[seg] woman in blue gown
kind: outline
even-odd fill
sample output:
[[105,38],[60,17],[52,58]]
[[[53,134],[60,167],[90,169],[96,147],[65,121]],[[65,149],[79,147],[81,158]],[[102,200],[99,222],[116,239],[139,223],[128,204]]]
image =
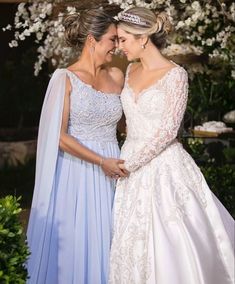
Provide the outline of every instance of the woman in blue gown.
[[79,16],[75,14],[67,17],[64,24],[66,40],[70,45],[83,48],[81,54],[77,62],[66,69],[56,69],[50,81],[44,101],[40,120],[38,140],[35,187],[27,235],[28,242],[31,253],[27,264],[29,275],[28,284],[103,284],[107,283],[108,268],[112,218],[111,213],[114,194],[115,179],[126,174],[117,166],[124,161],[119,160],[119,149],[116,137],[116,126],[122,114],[122,110],[119,96],[123,83],[123,73],[118,69],[108,67],[104,64],[110,62],[116,46],[116,27],[111,17],[102,10],[88,10]]

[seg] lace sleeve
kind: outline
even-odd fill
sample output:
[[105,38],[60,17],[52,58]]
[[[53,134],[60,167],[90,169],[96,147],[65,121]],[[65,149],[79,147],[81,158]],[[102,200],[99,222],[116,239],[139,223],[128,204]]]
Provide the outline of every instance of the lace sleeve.
[[156,131],[153,137],[146,143],[142,149],[135,153],[125,161],[125,166],[128,171],[132,172],[145,165],[149,162],[155,157],[163,150],[176,138],[185,110],[187,104],[188,86],[188,79],[187,72],[181,67],[177,67],[171,74],[168,78],[168,82],[164,82],[164,86],[163,87],[165,91],[166,99],[163,113],[160,125]]

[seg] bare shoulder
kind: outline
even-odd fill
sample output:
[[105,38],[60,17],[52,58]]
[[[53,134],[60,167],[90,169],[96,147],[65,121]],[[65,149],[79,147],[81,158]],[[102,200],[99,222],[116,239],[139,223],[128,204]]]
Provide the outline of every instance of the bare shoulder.
[[108,70],[109,75],[110,75],[115,82],[116,83],[121,86],[123,85],[124,81],[124,75],[122,71],[123,70],[118,69],[120,68],[114,67],[110,67]]

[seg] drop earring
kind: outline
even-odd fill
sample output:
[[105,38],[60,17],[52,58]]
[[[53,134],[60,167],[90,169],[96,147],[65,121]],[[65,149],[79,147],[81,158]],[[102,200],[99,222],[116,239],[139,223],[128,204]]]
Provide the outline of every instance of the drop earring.
[[147,38],[147,41],[143,44],[141,46],[142,49],[145,49],[147,44],[149,40],[149,38]]
[[96,47],[92,46],[90,48],[90,53],[93,54],[95,50],[95,48]]

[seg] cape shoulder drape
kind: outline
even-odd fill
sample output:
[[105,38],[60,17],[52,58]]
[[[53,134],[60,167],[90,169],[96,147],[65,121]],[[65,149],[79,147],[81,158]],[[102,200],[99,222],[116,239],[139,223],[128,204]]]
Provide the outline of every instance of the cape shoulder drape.
[[40,119],[37,145],[36,166],[36,171],[34,192],[27,234],[28,242],[31,248],[33,241],[38,247],[39,251],[42,244],[42,240],[45,233],[46,223],[41,221],[46,218],[49,206],[51,192],[53,184],[57,158],[61,124],[65,91],[65,86],[67,74],[66,69],[57,69],[54,73],[49,83],[46,93],[43,105]]

